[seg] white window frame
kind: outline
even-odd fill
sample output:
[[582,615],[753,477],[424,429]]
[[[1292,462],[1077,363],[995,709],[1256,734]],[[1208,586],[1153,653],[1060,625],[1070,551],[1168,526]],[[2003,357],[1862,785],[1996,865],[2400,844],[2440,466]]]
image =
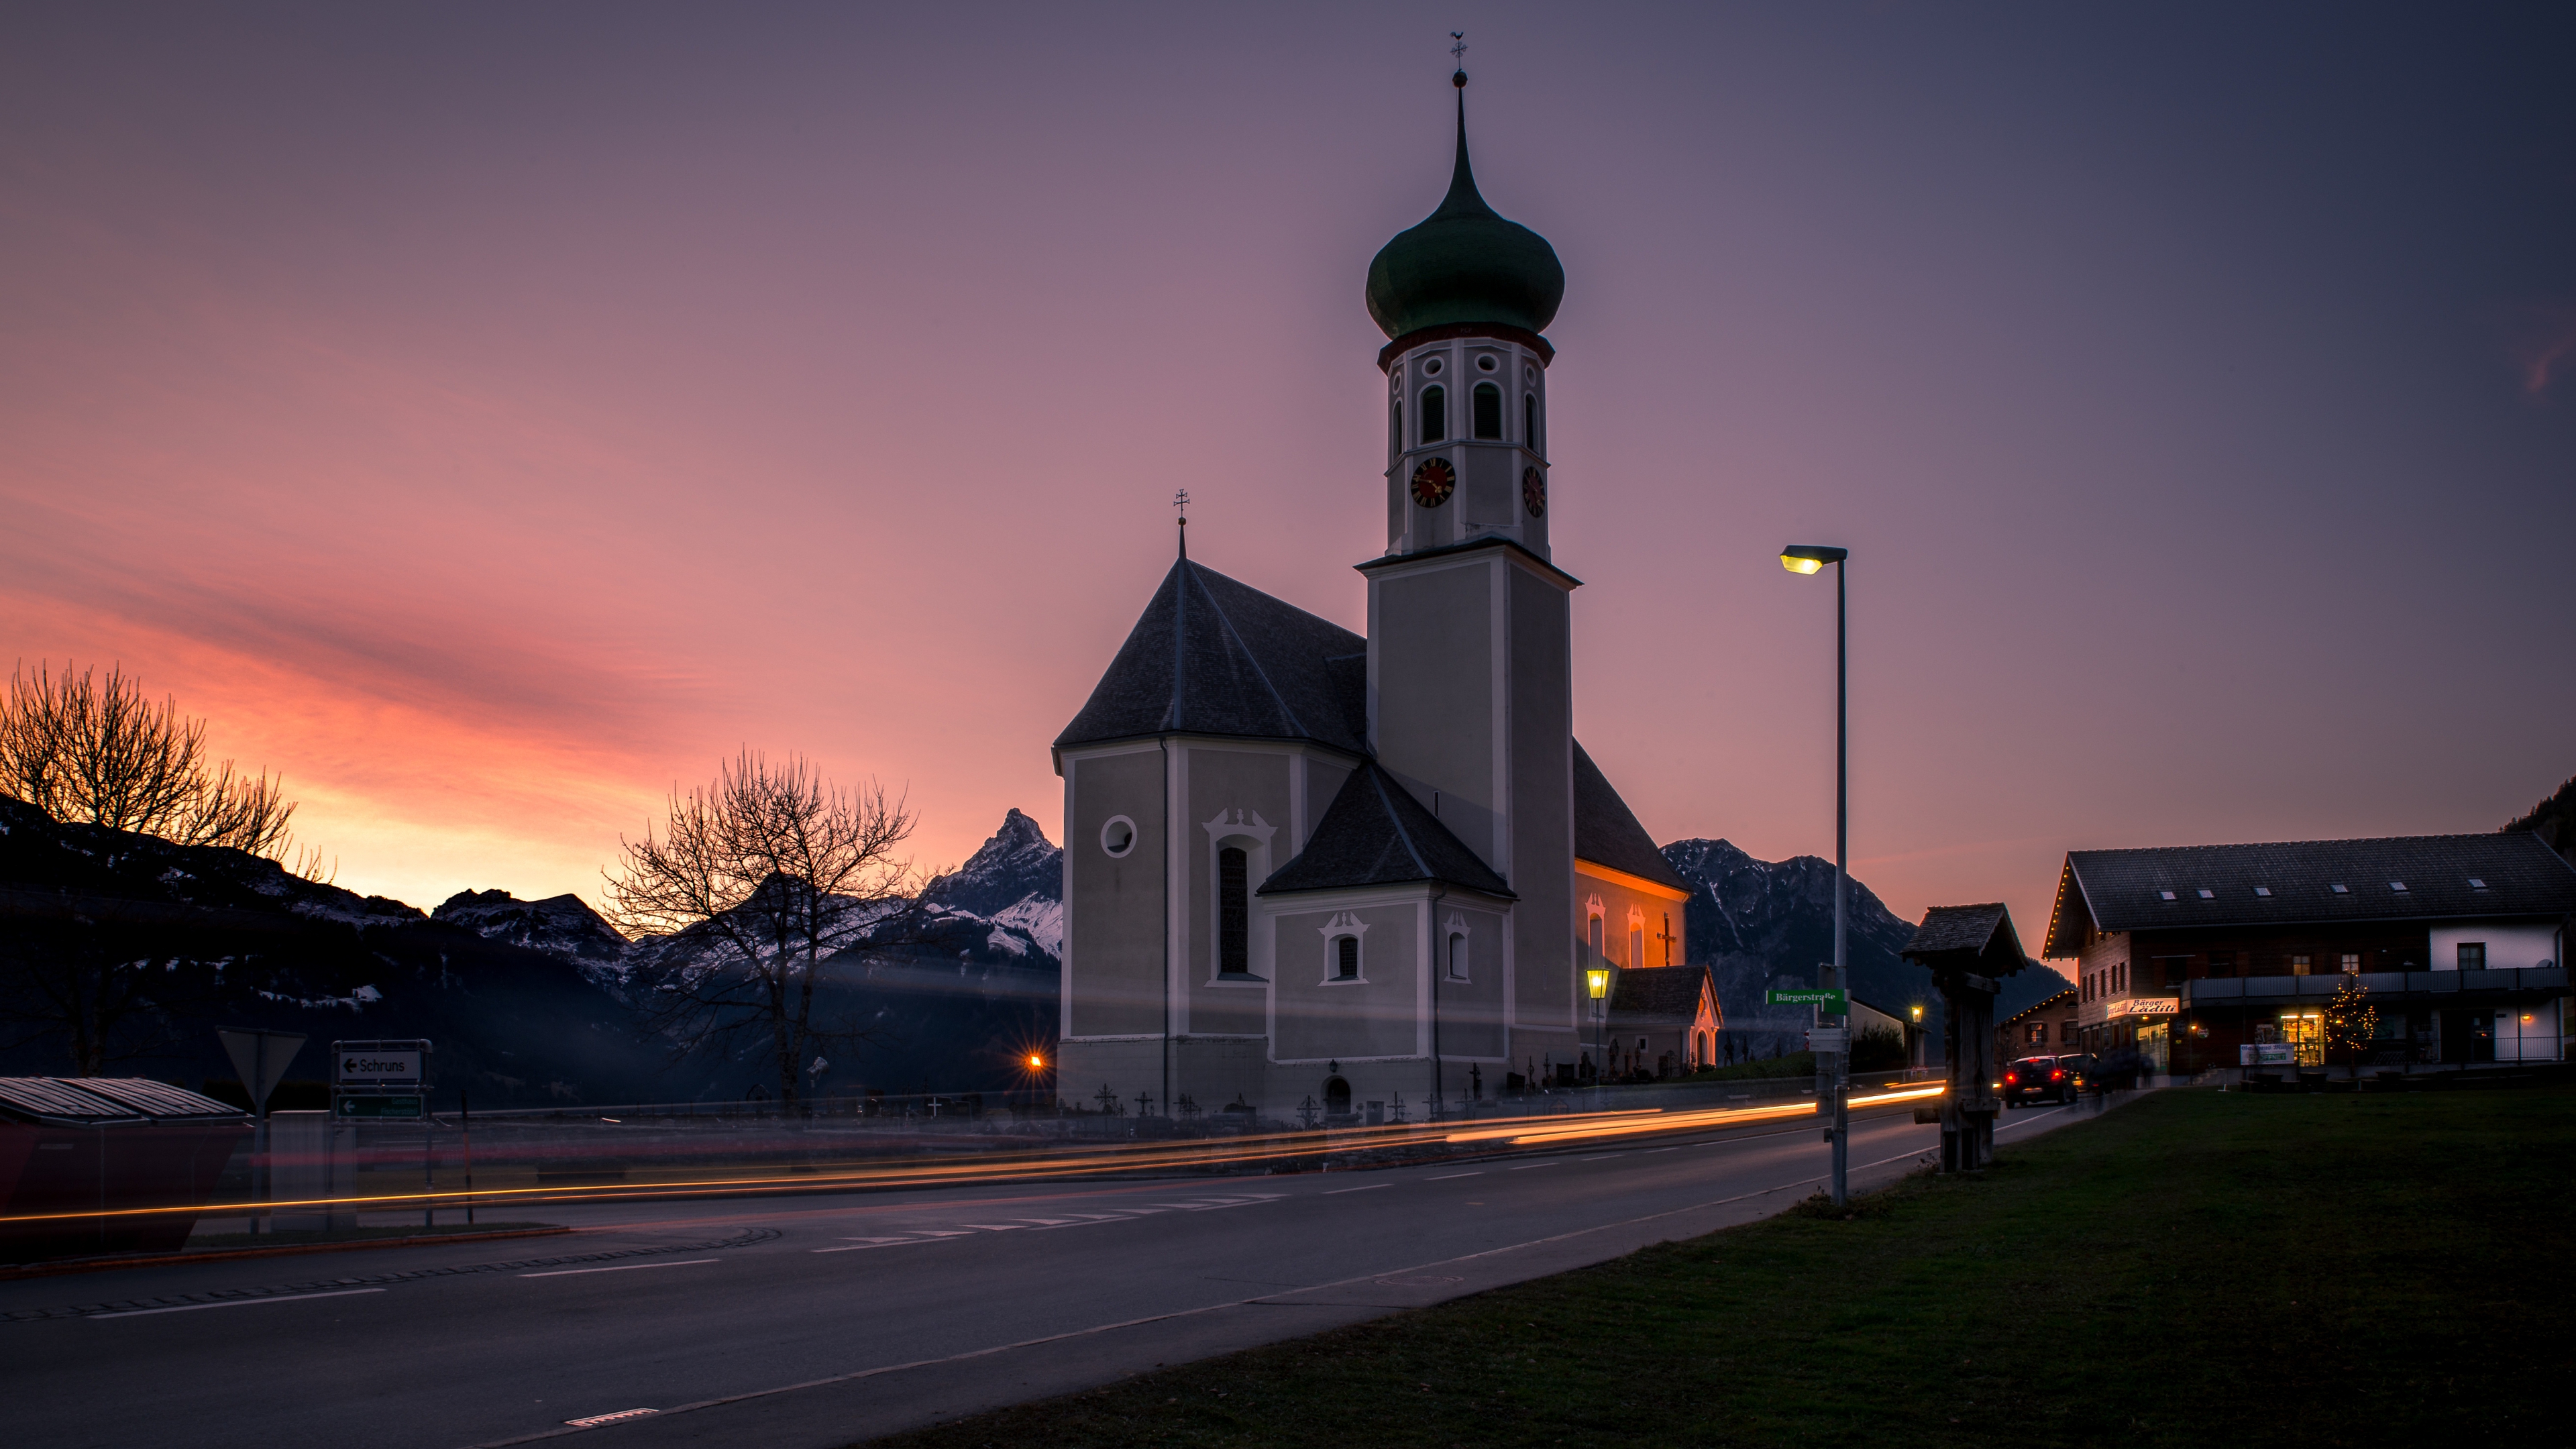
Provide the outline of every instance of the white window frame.
[[1463,914],[1452,911],[1442,929],[1443,959],[1441,963],[1444,982],[1473,984],[1470,970],[1472,930]]
[[[1229,807],[1201,825],[1206,835],[1206,863],[1208,884],[1209,968],[1204,977],[1208,986],[1243,988],[1266,987],[1274,972],[1254,893],[1270,873],[1271,843],[1277,831],[1257,811]],[[1246,975],[1229,976],[1222,973],[1223,902],[1219,853],[1230,845],[1246,851]]]
[[[1350,910],[1334,914],[1319,931],[1324,943],[1323,978],[1319,984],[1323,986],[1360,986],[1368,984],[1365,936],[1370,926]],[[1345,937],[1355,941],[1355,965],[1357,974],[1347,977],[1338,975],[1338,941]]]

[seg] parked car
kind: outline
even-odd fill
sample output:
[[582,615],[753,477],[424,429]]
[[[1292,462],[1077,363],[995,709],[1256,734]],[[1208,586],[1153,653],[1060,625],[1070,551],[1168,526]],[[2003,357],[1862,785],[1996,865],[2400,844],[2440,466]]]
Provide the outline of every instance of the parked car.
[[2034,1056],[2016,1060],[2008,1065],[2003,1075],[2002,1099],[2007,1107],[2043,1099],[2063,1103],[2072,1102],[2082,1083],[2071,1066],[2081,1060],[2077,1057]]

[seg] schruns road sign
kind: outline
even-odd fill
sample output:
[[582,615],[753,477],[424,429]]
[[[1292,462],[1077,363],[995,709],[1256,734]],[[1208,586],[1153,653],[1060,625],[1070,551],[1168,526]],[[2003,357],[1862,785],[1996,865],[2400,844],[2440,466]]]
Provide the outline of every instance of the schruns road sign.
[[343,1088],[358,1086],[419,1086],[426,1083],[432,1044],[426,1040],[339,1041],[334,1043],[335,1084]]

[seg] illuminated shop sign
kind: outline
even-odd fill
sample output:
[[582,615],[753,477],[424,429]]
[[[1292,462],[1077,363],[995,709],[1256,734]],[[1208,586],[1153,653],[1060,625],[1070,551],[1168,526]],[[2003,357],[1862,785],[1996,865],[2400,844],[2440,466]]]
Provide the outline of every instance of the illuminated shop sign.
[[2178,1007],[2178,998],[2132,998],[2114,1002],[2109,1005],[2107,1014],[2112,1017],[2129,1016],[2164,1016],[2176,1014]]

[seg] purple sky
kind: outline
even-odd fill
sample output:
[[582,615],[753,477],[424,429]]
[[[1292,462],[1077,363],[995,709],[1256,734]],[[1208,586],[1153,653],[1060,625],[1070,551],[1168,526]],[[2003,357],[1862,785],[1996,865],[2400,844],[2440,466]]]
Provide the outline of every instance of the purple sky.
[[1447,30],[1468,28],[1471,136],[1486,197],[1554,242],[1569,275],[1552,382],[1556,560],[1577,575],[1578,730],[1658,839],[1721,834],[1763,857],[1831,850],[1831,595],[1773,561],[1791,540],[1853,548],[1853,865],[1898,910],[2003,897],[2035,946],[2064,849],[2493,828],[2576,770],[2576,626],[2566,556],[2576,525],[2576,99],[2567,11],[2063,7],[666,7],[13,7],[0,21],[0,642],[23,661],[119,662],[213,721],[220,749],[281,772],[343,883],[430,904],[461,887],[585,893],[673,782],[698,783],[743,743],[910,785],[925,863],[954,863],[1014,804],[1058,828],[1046,743],[1074,712],[1166,566],[1173,489],[1192,492],[1194,557],[1354,628],[1381,526],[1378,335],[1359,300],[1369,256],[1435,205],[1448,177]]

